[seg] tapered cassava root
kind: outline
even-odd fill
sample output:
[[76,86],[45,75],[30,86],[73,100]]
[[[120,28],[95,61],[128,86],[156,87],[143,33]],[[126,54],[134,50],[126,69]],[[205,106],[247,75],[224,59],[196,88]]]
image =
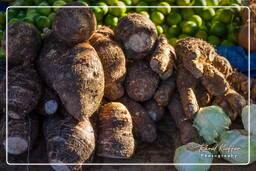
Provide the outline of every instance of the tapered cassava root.
[[[52,165],[52,168],[57,171],[82,171],[82,163],[91,162],[93,155],[95,147],[95,136],[93,128],[90,122],[86,119],[80,122],[71,117],[62,118],[54,117],[49,119],[45,121],[44,126],[44,134],[46,139],[47,147],[48,160],[50,164],[64,164],[62,165]],[[65,165],[65,163],[72,163],[77,165]]]
[[135,13],[131,13],[124,17],[120,20],[116,29],[115,28],[115,33],[117,40],[121,42],[122,44],[127,58],[132,59],[142,59],[146,57],[153,50],[155,42],[156,42],[157,38],[157,31],[155,26],[151,20],[145,16]]
[[137,139],[137,140],[145,142],[152,143],[157,137],[156,127],[154,123],[142,105],[132,100],[127,97],[122,97],[122,98],[118,100],[120,102],[126,106],[131,115],[133,123],[133,130],[134,134]]
[[[37,73],[33,67],[31,66],[21,66],[14,68],[8,72],[8,116],[14,119],[24,119],[36,106],[41,96],[41,82]],[[6,92],[6,78],[4,78],[0,85],[0,91],[1,97],[5,97],[4,98],[0,98],[0,103],[6,112],[7,111],[6,106],[6,100],[5,96]]]
[[165,110],[166,109],[162,106],[161,106],[153,100],[150,100],[145,102],[144,101],[143,106],[150,117],[153,121],[157,121],[161,120],[164,114]]
[[99,156],[111,158],[129,158],[133,155],[135,148],[135,143],[132,131],[133,125],[131,116],[129,112],[126,107],[122,104],[118,102],[112,102],[104,105],[101,110],[99,116],[99,136],[97,142],[97,155]]
[[[56,34],[58,38],[64,41],[68,44],[72,45],[73,44],[84,42],[88,40],[92,34],[96,29],[97,22],[92,10],[89,8],[61,8],[56,14],[56,16],[53,22],[53,30]],[[80,2],[74,2],[64,5],[67,6],[85,6]]]
[[111,100],[115,100],[123,96],[124,94],[124,88],[122,84],[124,80],[126,72],[126,67],[125,56],[121,48],[118,43],[117,43],[112,39],[112,35],[113,33],[111,29],[106,27],[101,27],[94,33],[90,39],[90,44],[94,47],[98,54],[102,63],[104,71],[105,81],[105,89],[104,96],[109,99]]
[[[1,122],[0,139],[1,143],[3,144],[6,151],[10,154],[15,155],[19,155],[31,149],[33,146],[37,136],[38,136],[39,126],[38,118],[36,117],[34,113],[32,113],[31,116],[25,117],[27,118],[17,120],[8,118],[8,135],[6,135],[6,118],[3,118]],[[9,138],[7,139],[8,143],[6,143],[6,138]]]

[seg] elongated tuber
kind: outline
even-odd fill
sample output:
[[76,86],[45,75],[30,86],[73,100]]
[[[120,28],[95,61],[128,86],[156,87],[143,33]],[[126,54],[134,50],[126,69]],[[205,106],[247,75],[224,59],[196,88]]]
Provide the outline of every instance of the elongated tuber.
[[[68,44],[73,44],[83,42],[88,40],[92,34],[96,29],[96,24],[97,26],[95,15],[94,17],[93,11],[89,8],[70,8],[66,7],[68,8],[61,8],[56,14],[55,18],[53,22],[53,30],[56,34],[58,38],[62,40]],[[64,5],[67,6],[79,6],[83,7],[84,5],[80,2],[74,2]]]
[[[32,111],[36,106],[41,96],[41,82],[38,75],[34,69],[30,66],[21,66],[14,68],[8,72],[8,112],[8,116],[14,119],[22,119]],[[5,97],[6,91],[6,78],[4,78],[0,85],[0,91],[1,97]],[[0,98],[0,103],[6,112],[7,110],[5,107],[6,103],[6,98]]]
[[[81,120],[91,116],[98,108],[104,92],[104,73],[102,65],[97,53],[92,46],[87,43],[83,43],[75,46],[63,54],[57,50],[52,49],[45,48],[40,57],[41,58],[38,63],[40,72],[43,77],[47,80],[50,85],[57,93],[68,112],[70,114],[76,118],[76,119]],[[58,54],[62,54],[62,56],[58,56]]]
[[[20,120],[12,119],[8,118],[8,136],[6,136],[6,118],[4,117],[1,122],[1,127],[0,136],[1,144],[3,144],[5,149],[9,154],[18,155],[23,153],[29,150],[33,147],[35,140],[38,134],[39,129],[39,125],[38,118],[32,115],[35,115],[32,113],[30,118],[30,116],[29,116],[24,119],[18,119]],[[6,138],[8,138],[8,142],[6,145]]]
[[[54,117],[49,119],[45,121],[44,126],[44,133],[46,140],[47,144],[47,148],[48,160],[50,164],[63,164],[61,165],[52,165],[52,168],[57,171],[79,171],[83,169],[81,163],[89,162],[92,156],[95,149],[95,136],[93,128],[90,122],[86,119],[80,122],[71,117],[67,117],[63,119],[62,118]],[[72,163],[77,165],[65,165],[65,163]]]
[[36,109],[37,113],[38,113],[42,115],[52,115],[56,113],[60,105],[60,101],[58,96],[56,92],[47,87],[46,86],[43,90],[41,99],[40,100],[38,104]]
[[146,57],[153,49],[155,43],[157,39],[157,31],[155,26],[151,20],[145,16],[135,13],[131,13],[124,17],[120,20],[116,29],[115,28],[115,33],[117,40],[121,42],[123,45],[124,50],[127,58],[134,59],[141,59]]
[[143,106],[150,117],[153,121],[157,121],[161,120],[164,114],[165,110],[166,109],[162,106],[161,106],[153,100],[150,100],[145,102],[144,101]]
[[102,108],[99,115],[99,136],[97,142],[97,155],[99,156],[111,158],[129,158],[133,155],[135,148],[135,143],[132,131],[133,126],[132,121],[131,115],[130,114],[126,107],[122,104],[118,102],[110,102],[112,103],[105,104]]
[[129,97],[134,100],[137,101],[141,101],[139,102],[145,101],[151,99],[155,92],[157,88],[159,80],[159,78],[157,74],[153,72],[146,62],[142,61],[137,61],[134,63],[129,64],[128,68],[127,69],[126,84],[125,82],[126,87],[126,91]]
[[186,117],[191,118],[192,118],[192,116],[196,114],[196,113],[199,109],[199,106],[196,97],[195,93],[195,89],[197,84],[197,80],[191,75],[189,71],[184,68],[181,64],[178,68],[177,82],[177,86],[180,96],[183,107]]
[[176,87],[176,77],[171,77],[166,80],[161,81],[161,82],[159,86],[154,95],[154,99],[159,105],[163,106],[167,106],[172,95]]
[[161,35],[160,35],[156,43],[156,46],[151,57],[150,62],[150,66],[154,72],[158,73],[161,76],[166,75],[164,74],[168,73],[168,75],[164,76],[168,78],[173,73],[174,67],[174,61],[176,57],[174,49],[169,43],[168,45],[168,41],[165,36]]
[[126,65],[124,53],[118,43],[111,39],[108,32],[111,32],[109,28],[103,27],[96,31],[90,39],[90,44],[94,47],[98,54],[102,63],[104,71],[105,83],[105,89],[104,96],[109,99],[111,100],[115,100],[123,96],[124,94],[124,88],[122,85],[126,72]]
[[201,83],[197,83],[196,88],[194,90],[197,100],[199,106],[202,107],[208,106],[210,105],[212,101],[212,97],[209,92],[205,89]]
[[[256,4],[255,4],[256,2],[248,2],[250,3],[246,4],[249,8],[250,9],[246,8],[243,8],[242,11],[242,20],[243,24],[248,24],[248,22],[255,23],[256,21]],[[249,19],[249,14],[250,16],[250,22]]]
[[[25,63],[32,63],[35,59],[41,46],[41,38],[39,32],[35,26],[29,23],[23,22],[18,22],[12,24],[8,26],[8,56],[5,54],[6,57],[8,57],[8,62],[10,64],[17,65]],[[7,46],[6,35],[4,32],[4,36],[2,44],[4,51],[4,53]]]
[[120,102],[126,106],[126,107],[129,111],[131,115],[133,123],[133,131],[135,135],[135,136],[138,140],[150,143],[152,143],[157,137],[156,127],[154,123],[151,119],[146,111],[141,104],[138,103],[126,97],[122,97],[122,98],[118,100]]
[[178,94],[177,93],[173,95],[170,102],[168,106],[168,109],[177,126],[179,130],[181,141],[182,144],[186,144],[190,142],[200,142],[198,133],[196,129],[196,128],[193,127],[191,120],[190,120],[185,116],[183,108]]

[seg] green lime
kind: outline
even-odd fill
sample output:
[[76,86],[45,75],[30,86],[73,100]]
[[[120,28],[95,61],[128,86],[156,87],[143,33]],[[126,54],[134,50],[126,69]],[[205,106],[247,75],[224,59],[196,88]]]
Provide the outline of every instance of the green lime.
[[132,5],[137,5],[140,1],[141,0],[132,0]]
[[228,32],[234,32],[238,30],[239,28],[240,27],[236,24],[234,23],[230,23],[232,24],[227,25],[227,28]]
[[[135,8],[136,12],[148,11],[148,8],[136,8],[136,10]],[[142,1],[138,3],[137,6],[148,6],[148,4],[146,2]]]
[[96,17],[97,21],[101,21],[103,19],[104,15],[104,13],[103,8],[98,7],[94,7],[93,10],[94,13]]
[[151,13],[150,17],[152,21],[156,24],[160,24],[164,22],[164,14],[162,14],[162,13],[158,11],[155,11]]
[[4,12],[0,12],[0,25],[4,25],[5,23],[6,18],[5,17],[5,13]]
[[34,21],[32,16],[28,17],[26,17],[21,20],[24,22],[25,22],[33,24]]
[[26,15],[27,16],[29,16],[31,14],[37,13],[37,10],[34,8],[29,8],[28,10],[27,8]]
[[207,6],[207,4],[206,0],[195,0],[195,1],[194,5],[197,6]]
[[12,18],[16,17],[18,12],[14,9],[8,9],[8,18]]
[[131,6],[132,4],[132,0],[121,0],[126,4],[124,5]]
[[193,35],[197,30],[198,28],[196,23],[192,21],[186,21],[183,26],[182,28],[182,32],[189,35]]
[[26,16],[25,12],[24,11],[20,11],[17,16],[17,18],[22,19]]
[[76,1],[81,3],[85,6],[89,6],[90,5],[86,2],[79,0],[80,1]]
[[173,46],[175,46],[178,39],[174,37],[173,37],[169,39],[168,38],[169,43]]
[[34,5],[34,1],[32,0],[24,0],[20,1],[23,7],[24,6],[30,6]]
[[228,40],[232,41],[233,42],[237,42],[237,35],[239,35],[235,32],[232,32],[228,33],[228,37],[227,35]]
[[229,9],[225,9],[221,11],[219,18],[221,22],[226,23],[226,24],[231,23],[233,16],[233,12]]
[[[51,13],[51,8],[38,8],[37,11],[39,14],[47,16]],[[46,2],[43,2],[38,5],[39,6],[48,6],[50,5]]]
[[149,16],[148,12],[144,11],[142,11],[139,13],[147,17],[148,18],[150,18],[150,14]]
[[218,6],[219,2],[219,0],[206,0],[207,4],[207,6]]
[[114,15],[115,16],[120,17],[124,15],[126,11],[126,7],[124,3],[120,1],[114,3],[111,5],[116,6],[118,6],[118,8],[111,8],[110,10],[110,14]]
[[184,20],[185,19],[189,19],[193,14],[194,16],[194,12],[193,9],[189,8],[184,8],[186,9],[181,9],[181,14]]
[[102,9],[105,15],[106,14],[108,13],[108,7],[106,3],[103,2],[99,2],[95,5],[100,6],[101,6]]
[[45,2],[45,0],[34,0],[34,4],[37,5],[38,5],[43,2]]
[[[0,31],[0,43],[2,41],[4,32],[1,30]],[[0,49],[1,49],[1,48],[0,47]]]
[[11,19],[8,23],[9,25],[20,21],[19,20],[18,18],[15,18]]
[[50,13],[48,17],[51,23],[52,23],[56,15],[53,11],[52,13]]
[[2,48],[0,48],[0,58],[4,58],[5,56]]
[[158,35],[163,34],[164,30],[160,25],[158,25],[156,26],[158,34]]
[[185,38],[190,37],[190,36],[186,34],[182,34],[178,36],[178,39],[182,39]]
[[213,24],[212,25],[210,30],[211,34],[218,36],[224,36],[227,30],[226,25],[220,22],[217,22]]
[[171,8],[169,3],[165,2],[161,2],[157,5],[160,6],[164,6],[156,9],[166,15],[167,13],[168,15],[171,11]]
[[112,27],[112,28],[117,26],[118,22],[118,17],[110,15],[111,14],[108,14],[105,19],[105,24],[108,26]]
[[199,30],[195,35],[196,38],[200,38],[201,39],[206,40],[208,35],[207,36],[207,32],[203,30]]
[[179,24],[182,20],[182,18],[180,14],[176,13],[172,13],[168,15],[167,18],[167,23],[170,25],[175,25]]
[[[53,6],[63,6],[67,3],[66,2],[62,0],[57,0],[59,1],[55,1],[53,4]],[[52,10],[56,11],[60,8],[55,8]]]
[[237,13],[241,12],[241,6],[238,4],[231,4],[232,8],[230,10],[235,13]]
[[211,20],[215,15],[215,10],[212,8],[204,8],[201,12],[200,16],[205,20]]
[[168,37],[171,37],[169,38],[174,37],[178,35],[179,35],[180,31],[180,28],[176,25],[171,25],[173,26],[169,27],[168,32]]
[[196,23],[198,27],[201,27],[202,25],[202,18],[198,15],[192,15],[189,19],[189,21],[192,21]]
[[199,27],[201,31],[202,30],[207,31],[208,29],[204,21],[203,21],[201,26]]
[[36,20],[36,25],[39,29],[43,30],[45,28],[50,28],[51,24],[51,22],[49,18],[45,16],[39,16]]
[[235,45],[234,42],[233,42],[229,40],[223,40],[220,45],[223,46],[234,46]]
[[169,28],[169,26],[165,24],[161,25],[164,31],[164,33],[167,33]]
[[213,45],[218,46],[220,44],[220,40],[217,36],[212,35],[208,36],[207,41],[207,42]]
[[67,3],[73,2],[73,0],[63,0]]
[[113,6],[111,5],[118,2],[118,0],[106,0],[106,2],[107,4]]
[[178,6],[189,6],[193,5],[194,0],[177,0],[176,2]]

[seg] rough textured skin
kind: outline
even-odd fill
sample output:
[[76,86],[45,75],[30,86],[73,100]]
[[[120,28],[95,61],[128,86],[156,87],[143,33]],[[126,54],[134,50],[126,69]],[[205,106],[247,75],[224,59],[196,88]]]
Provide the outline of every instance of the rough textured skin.
[[161,106],[153,100],[150,100],[145,102],[144,101],[143,106],[148,114],[152,120],[157,122],[157,121],[161,120],[164,114],[165,110],[166,109],[162,106]]
[[[249,25],[244,25],[240,31],[238,37],[238,44],[248,50],[249,45],[248,36],[248,29]],[[256,23],[251,23],[249,30],[250,30],[250,51],[255,51],[256,49]]]
[[181,64],[178,68],[177,82],[177,86],[180,96],[182,104],[186,117],[191,118],[199,109],[199,105],[198,105],[195,93],[195,89],[197,84],[197,80],[189,73],[189,71],[184,68]]
[[[41,38],[39,32],[35,26],[29,23],[22,22],[18,22],[12,24],[8,26],[8,63],[10,64],[17,65],[25,63],[32,63],[35,59],[41,46]],[[4,36],[2,44],[5,54],[6,45],[6,33],[4,33]],[[6,55],[7,58],[7,53]]]
[[235,71],[229,62],[225,57],[218,55],[216,57],[215,55],[214,61],[213,59],[212,66],[213,66],[224,75],[226,79],[234,73],[232,72],[236,72]]
[[222,73],[216,69],[216,68],[209,64],[205,64],[204,67],[204,72],[202,77],[201,78],[201,82],[203,86],[204,86],[211,95],[217,96],[225,94],[230,87],[229,84]]
[[132,121],[131,115],[130,114],[126,107],[121,103],[117,102],[110,102],[112,103],[105,104],[102,108],[99,115],[99,136],[97,142],[97,155],[100,156],[110,158],[129,158],[133,155],[135,148],[135,142],[132,131],[133,126]]
[[208,92],[203,86],[201,83],[198,83],[195,89],[194,89],[197,101],[200,107],[205,107],[210,105],[212,100],[212,97]]
[[125,77],[126,71],[126,66],[125,56],[121,48],[118,43],[117,43],[110,38],[106,32],[112,32],[110,30],[108,31],[107,27],[102,27],[95,33],[94,33],[90,39],[90,44],[94,47],[98,54],[100,58],[101,62],[103,66],[105,79],[105,97],[106,97],[111,100],[115,100],[123,96],[124,94],[124,89],[122,85],[122,83]]
[[[23,153],[32,148],[38,135],[39,129],[39,125],[38,118],[32,112],[31,116],[29,116],[24,119],[19,119],[19,120],[8,118],[8,147],[8,153],[11,154],[18,155]],[[7,149],[6,144],[6,119],[4,116],[1,121],[0,128],[1,126],[0,133],[0,141],[5,147],[5,149]],[[27,148],[21,147],[21,143],[20,145],[19,142],[10,142],[11,137],[12,138],[19,138],[23,140],[27,143]]]
[[134,59],[141,59],[147,56],[153,49],[155,42],[157,39],[157,31],[155,26],[149,18],[140,14],[134,13],[130,13],[119,21],[117,28],[115,29],[115,33],[117,40],[121,42],[122,44],[127,58]]
[[103,96],[104,88],[104,73],[102,65],[95,49],[87,43],[79,44],[68,50],[61,57],[57,55],[62,53],[58,51],[59,50],[45,48],[42,52],[41,56],[38,62],[39,66],[40,73],[50,85],[57,93],[68,112],[78,120],[82,120],[86,118],[91,116],[98,108],[101,100]]
[[60,107],[61,103],[58,96],[56,92],[55,92],[51,89],[47,87],[44,87],[43,89],[42,96],[38,104],[36,109],[37,113],[41,114],[42,115],[52,115],[56,113],[58,108]]
[[[30,66],[20,66],[15,68],[14,68],[8,72],[8,116],[14,119],[22,119],[32,111],[36,106],[41,96],[41,82],[38,75],[34,69]],[[6,91],[6,78],[4,78],[0,85],[0,96],[5,98],[0,98],[0,103],[1,105],[4,109],[6,112],[5,104],[6,106],[6,97],[5,99]]]
[[158,104],[159,105],[163,106],[167,106],[172,95],[176,87],[176,77],[170,77],[169,79],[165,80],[162,81],[159,86],[157,90],[154,95],[154,99]]
[[110,28],[106,26],[102,26],[98,28],[95,33],[97,33],[103,35],[103,36],[111,39],[114,40],[114,31]]
[[176,57],[176,55],[174,49],[168,42],[168,41],[164,35],[160,35],[157,41],[155,46],[156,46],[151,57],[150,64],[150,66],[154,72],[158,73],[161,76],[165,74],[167,72],[169,72],[169,75],[170,77],[173,72],[174,68],[174,61]]
[[156,127],[154,123],[149,116],[145,109],[138,103],[126,97],[124,97],[118,100],[118,101],[125,105],[126,107],[129,111],[131,115],[133,123],[133,131],[136,138],[141,141],[150,143],[154,142],[157,137]]
[[136,61],[133,63],[129,64],[128,68],[127,69],[126,83],[125,84],[127,93],[130,98],[136,101],[140,101],[140,102],[148,100],[153,96],[157,88],[159,80],[159,78],[157,74],[153,72],[146,62],[142,61]]
[[[250,13],[251,21],[250,21],[251,23],[255,23],[256,21],[256,2],[252,2],[247,4],[250,9]],[[247,13],[249,12],[247,8],[243,8],[242,11],[242,18],[243,24],[247,24],[249,21],[247,20],[249,20],[248,17],[249,14]]]
[[[90,162],[91,158],[93,155],[95,148],[95,136],[93,128],[91,124],[88,120],[80,121],[80,122],[76,120],[71,117],[67,117],[63,119],[55,117],[49,119],[45,121],[44,126],[44,133],[47,143],[47,147],[48,159],[49,163],[57,162],[68,163],[83,163]],[[82,167],[81,165],[66,165],[70,170],[75,171],[80,171]]]
[[200,142],[198,133],[195,127],[193,127],[191,120],[190,120],[184,115],[184,111],[178,94],[175,94],[171,99],[171,100],[168,106],[168,109],[178,128],[180,133],[181,142],[182,144],[186,144],[190,142]]
[[211,63],[217,55],[218,55],[213,47],[208,43],[207,42],[200,39],[194,38],[186,38],[178,41],[175,46],[176,54],[182,61],[186,69],[191,72],[191,73],[194,77],[198,79],[204,75],[204,64],[207,63]]
[[[83,42],[88,40],[92,34],[96,29],[96,24],[97,26],[95,15],[94,17],[93,11],[89,8],[61,8],[56,14],[52,27],[58,38],[68,43],[69,44],[73,44]],[[80,2],[74,2],[64,5],[67,6],[85,6]]]

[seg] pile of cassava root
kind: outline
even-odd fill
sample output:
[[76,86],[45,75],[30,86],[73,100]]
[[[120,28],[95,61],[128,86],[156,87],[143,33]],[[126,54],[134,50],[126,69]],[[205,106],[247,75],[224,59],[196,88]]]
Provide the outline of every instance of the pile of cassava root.
[[[107,27],[103,26],[96,29],[96,19],[90,8],[62,8],[57,12],[52,31],[42,41],[36,28],[31,24],[20,22],[10,25],[8,35],[8,109],[6,109],[6,94],[5,62],[1,61],[0,71],[1,85],[0,83],[1,127],[0,138],[1,144],[10,155],[19,155],[32,149],[39,132],[43,132],[47,147],[47,155],[49,163],[56,163],[64,165],[51,165],[56,171],[77,171],[82,170],[82,165],[65,165],[65,163],[82,163],[93,162],[94,155],[109,158],[132,158],[140,142],[153,143],[157,138],[157,131],[155,122],[160,121],[165,113],[170,114],[174,120],[180,132],[180,137],[183,144],[199,141],[198,133],[192,125],[193,116],[202,107],[214,104],[221,106],[234,121],[238,117],[242,109],[248,102],[248,78],[235,70],[225,58],[218,55],[213,47],[203,40],[192,38],[186,38],[178,41],[176,47],[172,47],[163,35],[158,36],[155,25],[146,17],[140,14],[132,13],[122,18],[114,31]],[[252,102],[256,101],[256,81],[251,79],[250,89]],[[8,135],[5,134],[5,112],[8,117]],[[82,5],[80,2],[66,4],[78,6]],[[6,40],[1,43],[6,48]],[[5,141],[8,137],[8,147]]]

